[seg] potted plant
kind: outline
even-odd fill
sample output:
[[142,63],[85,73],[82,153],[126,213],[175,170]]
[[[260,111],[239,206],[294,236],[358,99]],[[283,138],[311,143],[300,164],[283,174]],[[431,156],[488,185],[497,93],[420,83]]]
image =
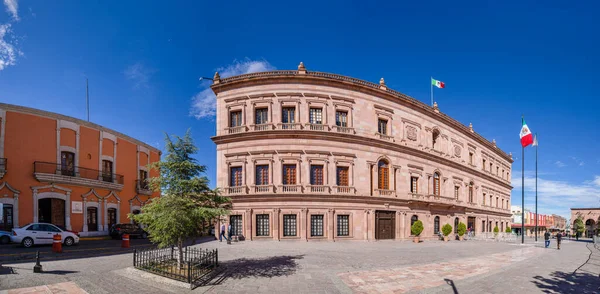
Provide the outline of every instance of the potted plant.
[[512,229],[511,228],[507,226],[506,231],[505,229],[505,233],[512,233]]
[[462,241],[463,239],[463,237],[466,232],[466,225],[464,223],[460,222],[457,227],[457,232],[459,236],[459,240]]
[[413,241],[416,243],[419,243],[419,237],[423,230],[423,225],[422,221],[418,220],[411,226],[411,232],[414,237]]
[[497,238],[499,231],[499,230],[498,226],[495,226],[493,230],[494,236],[496,238]]
[[444,236],[444,242],[447,242],[449,238],[448,239],[448,235],[452,232],[452,226],[448,224],[445,224],[442,228],[442,232]]

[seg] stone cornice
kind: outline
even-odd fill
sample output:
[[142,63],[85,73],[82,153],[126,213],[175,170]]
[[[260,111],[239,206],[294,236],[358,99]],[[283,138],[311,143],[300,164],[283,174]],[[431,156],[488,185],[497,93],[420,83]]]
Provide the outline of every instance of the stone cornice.
[[218,83],[213,83],[211,89],[217,94],[223,91],[249,86],[271,84],[279,84],[300,83],[333,86],[365,93],[381,98],[385,99],[417,111],[446,124],[450,127],[461,132],[467,138],[476,141],[509,162],[513,162],[510,156],[498,148],[491,142],[480,135],[472,131],[469,127],[464,125],[447,115],[416,99],[394,90],[388,88],[382,89],[379,84],[373,83],[358,79],[331,73],[317,72],[312,71],[301,74],[294,70],[282,70],[278,71],[263,72],[247,74],[220,79]]
[[[288,138],[295,139],[299,138],[306,139],[316,139],[328,141],[336,141],[345,144],[357,144],[391,150],[440,163],[440,164],[456,168],[470,174],[472,174],[508,189],[513,189],[511,185],[477,169],[469,167],[453,161],[412,147],[400,145],[392,142],[363,137],[357,135],[333,132],[320,132],[297,130],[271,130],[273,131],[250,132],[215,136],[211,138],[217,145],[222,144],[258,140],[271,140],[277,138]],[[292,151],[282,150],[277,153],[289,153]],[[299,150],[295,152],[303,152]]]
[[2,103],[0,103],[0,109],[10,111],[45,117],[53,119],[69,121],[85,127],[100,131],[103,131],[114,135],[121,139],[128,141],[135,144],[140,145],[152,150],[160,155],[161,151],[157,148],[126,135],[108,128],[101,126],[100,125],[64,115],[46,111],[22,106]]

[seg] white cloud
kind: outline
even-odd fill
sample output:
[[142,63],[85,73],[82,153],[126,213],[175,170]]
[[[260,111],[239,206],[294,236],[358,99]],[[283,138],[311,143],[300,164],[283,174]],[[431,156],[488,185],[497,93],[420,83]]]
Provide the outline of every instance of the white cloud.
[[[203,89],[198,93],[192,97],[192,106],[189,113],[198,119],[216,116],[216,96],[209,87],[211,84],[205,83],[202,87]],[[246,59],[241,61],[234,60],[234,62],[226,67],[222,67],[217,69],[221,78],[257,72],[270,71],[276,69],[270,63],[265,60],[254,60]]]
[[150,79],[155,70],[151,69],[147,67],[141,62],[137,62],[124,70],[124,74],[126,78],[134,83],[134,88],[137,89],[146,88],[150,88]]
[[555,164],[557,167],[565,167],[566,165],[566,164],[560,161],[556,161]]
[[593,182],[594,184],[600,187],[600,176],[595,176],[595,178]]
[[13,18],[15,21],[19,21],[18,10],[18,1],[16,0],[4,0],[4,3],[6,7],[6,11],[10,14],[11,14]]
[[570,157],[578,166],[582,166],[585,165],[585,162],[582,160],[574,156],[570,156]]
[[11,28],[11,24],[0,24],[0,71],[10,66],[14,66],[17,60],[17,56],[23,55],[15,46],[17,42],[12,34]]

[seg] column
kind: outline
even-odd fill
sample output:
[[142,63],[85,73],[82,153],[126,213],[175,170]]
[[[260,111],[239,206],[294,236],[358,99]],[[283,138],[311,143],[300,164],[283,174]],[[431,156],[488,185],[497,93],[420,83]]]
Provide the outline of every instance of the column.
[[398,240],[402,238],[403,238],[402,233],[402,228],[404,224],[403,212],[398,211],[396,212],[395,225],[395,239]]
[[[19,227],[19,194],[15,193],[13,196],[14,201],[13,204],[13,226],[15,227]],[[34,206],[36,206],[35,204]]]
[[364,211],[364,220],[363,224],[364,232],[364,240],[368,241],[369,240],[368,231],[368,219],[369,211],[370,210],[366,209]]
[[102,198],[103,206],[103,231],[108,231],[108,224],[107,209],[107,205],[106,198],[104,198],[103,200]]
[[300,227],[301,239],[308,241],[307,234],[307,225],[306,227],[308,210],[307,208],[302,208],[301,211],[300,217],[301,225]]
[[334,240],[334,214],[335,210],[333,209],[329,209],[328,212],[328,222],[327,220],[328,228],[327,239],[330,240]]
[[33,222],[36,223],[38,222],[38,193],[37,189],[33,189]]
[[80,145],[80,135],[79,126],[76,131],[76,146],[75,162],[75,172],[76,176],[79,176],[79,171],[78,169],[80,164],[79,163],[80,151],[79,153]]
[[245,236],[248,236],[249,239],[252,240],[252,209],[246,209],[245,218],[245,220],[243,224],[244,228]]
[[121,207],[120,202],[121,204],[120,200],[117,200],[117,204],[116,219],[116,223],[119,224],[120,222],[120,213]]
[[[115,139],[116,140],[113,145],[114,150],[113,154],[113,183],[116,179],[116,177],[114,174],[116,174],[117,168],[117,144],[119,143],[115,142],[119,140]],[[137,170],[140,167],[136,167],[136,172]],[[137,173],[139,174],[139,170]],[[149,158],[149,153],[148,156]]]
[[[133,211],[132,206],[133,206],[131,201],[129,201],[129,213],[132,213]],[[129,220],[132,225],[133,223],[133,221],[130,217],[130,220]],[[220,227],[219,228],[220,230]]]
[[83,232],[87,232],[88,231],[87,222],[87,199],[84,198],[83,201]]
[[[98,166],[98,170],[101,171],[102,169],[102,157],[103,151],[102,153],[103,139],[103,131],[100,131],[99,134],[99,149]],[[103,174],[99,173],[98,178],[98,180],[102,180],[102,175]]]
[[280,210],[279,208],[275,208],[274,210],[273,208],[273,239],[278,241],[280,240],[279,227],[279,214]]

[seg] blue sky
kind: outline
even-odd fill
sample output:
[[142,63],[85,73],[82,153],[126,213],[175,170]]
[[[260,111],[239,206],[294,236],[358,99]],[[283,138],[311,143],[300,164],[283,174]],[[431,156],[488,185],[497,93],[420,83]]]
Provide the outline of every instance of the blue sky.
[[[521,155],[518,135],[523,113],[530,128],[539,134],[539,212],[569,216],[569,207],[600,207],[600,157],[596,146],[600,142],[597,81],[600,62],[598,33],[600,25],[595,14],[600,8],[598,1],[545,1],[543,6],[534,1],[471,1],[449,2],[383,1],[173,1],[58,1],[2,0],[4,5],[0,11],[0,101],[43,109],[85,119],[85,77],[90,80],[91,120],[162,148],[163,133],[182,134],[190,127],[200,150],[198,160],[209,167],[208,177],[215,182],[215,146],[210,139],[215,130],[209,86],[198,81],[199,76],[212,76],[216,70],[229,74],[272,69],[295,69],[302,60],[309,70],[333,72],[375,82],[384,77],[388,86],[425,102],[429,101],[429,76],[446,82],[446,88],[435,93],[441,110],[466,125],[472,122],[475,130],[490,140],[495,139],[499,147],[514,154],[512,205],[521,204]],[[526,148],[526,207],[533,207],[534,149]]]

